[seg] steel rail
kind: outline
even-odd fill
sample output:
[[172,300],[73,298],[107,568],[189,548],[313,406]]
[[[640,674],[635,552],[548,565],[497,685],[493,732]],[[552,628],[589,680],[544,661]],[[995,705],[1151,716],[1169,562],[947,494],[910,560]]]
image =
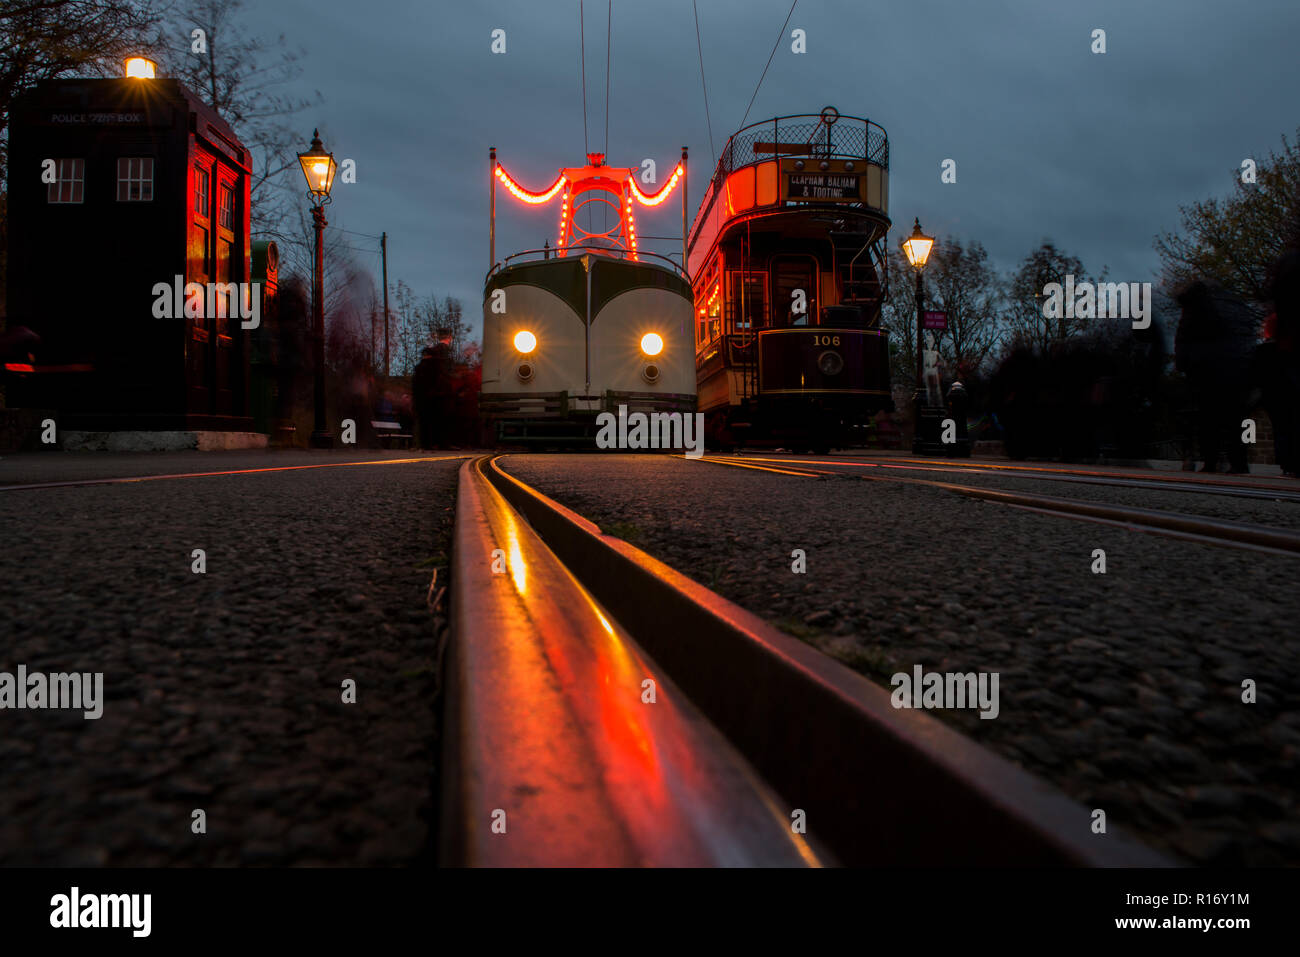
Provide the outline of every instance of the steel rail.
[[940,460],[921,460],[908,458],[869,460],[832,457],[812,458],[781,458],[770,455],[755,455],[753,461],[770,461],[805,465],[836,466],[918,471],[995,475],[1043,481],[1056,481],[1106,486],[1199,493],[1272,500],[1300,502],[1300,485],[1261,481],[1227,481],[1200,476],[1175,479],[1124,471],[1109,471],[986,463],[952,462]]
[[[863,480],[917,485],[942,489],[973,498],[1005,504],[1059,517],[1097,521],[1126,527],[1132,530],[1162,534],[1203,543],[1295,556],[1300,555],[1300,532],[1135,506],[1123,506],[1035,493],[1015,492],[979,486],[961,485],[957,483],[892,475],[862,474],[857,476]],[[756,466],[726,457],[706,456],[699,460],[722,465]],[[765,459],[759,461],[789,462],[799,460]]]
[[256,474],[326,468],[337,468],[355,466],[377,466],[422,463],[468,458],[470,453],[448,455],[392,459],[340,462],[196,472],[172,473],[165,472],[151,475],[114,477],[110,476],[87,479],[5,485],[0,485],[0,492],[78,487],[112,484],[129,484],[170,479],[201,478],[219,476]]
[[[745,760],[699,712],[603,604],[593,598],[484,476],[482,457],[460,468],[451,590],[452,635],[444,668],[445,710],[440,854],[445,864],[481,866],[816,866],[824,855],[791,828],[791,816]],[[654,702],[646,701],[647,681],[653,682]]]
[[[1037,778],[920,711],[894,709],[889,692],[622,540],[603,534],[597,526],[510,475],[496,457],[482,468],[487,478],[606,611],[631,629],[631,635],[745,756],[784,799],[786,808],[804,810],[809,830],[842,863],[855,866],[1062,866],[1164,866],[1173,863],[1112,827],[1106,834],[1091,834],[1089,811]],[[457,576],[466,559],[482,564],[481,552],[458,556]],[[473,514],[473,502],[459,506]]]

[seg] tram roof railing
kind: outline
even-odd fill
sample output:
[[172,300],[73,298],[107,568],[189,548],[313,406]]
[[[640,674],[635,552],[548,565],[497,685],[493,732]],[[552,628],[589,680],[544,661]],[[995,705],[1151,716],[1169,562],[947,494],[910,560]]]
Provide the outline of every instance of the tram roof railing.
[[689,247],[693,249],[700,220],[710,213],[727,176],[739,169],[787,156],[826,159],[864,160],[887,171],[889,167],[889,142],[886,130],[866,118],[836,114],[828,124],[821,114],[797,114],[767,119],[745,127],[733,134],[725,144],[689,231]]
[[887,170],[889,165],[889,145],[886,131],[876,123],[864,118],[837,114],[829,124],[819,114],[798,114],[767,119],[743,128],[729,138],[719,158],[715,179],[746,166],[783,156],[813,156],[819,158],[863,159]]
[[[513,265],[546,260],[575,258],[574,253],[588,253],[615,260],[668,267],[680,278],[688,280],[687,273],[677,262],[666,256],[650,252],[638,250],[634,252],[615,247],[601,246],[590,244],[577,244],[565,247],[546,247],[521,251],[505,258],[494,265],[485,276],[484,285],[497,273]],[[562,251],[567,255],[556,255]],[[646,260],[654,260],[647,264]]]

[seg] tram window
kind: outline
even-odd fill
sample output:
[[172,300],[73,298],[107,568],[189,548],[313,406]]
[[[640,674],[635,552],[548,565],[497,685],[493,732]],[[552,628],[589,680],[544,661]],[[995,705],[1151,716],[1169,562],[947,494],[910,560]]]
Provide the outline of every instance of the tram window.
[[736,330],[746,330],[767,326],[767,273],[755,271],[730,271],[728,275],[729,289],[729,310],[732,318],[731,327]]
[[[815,262],[809,257],[778,257],[773,259],[773,288],[774,322],[779,327],[798,327],[813,324],[817,315],[817,282]],[[801,303],[803,308],[801,312],[794,311]]]

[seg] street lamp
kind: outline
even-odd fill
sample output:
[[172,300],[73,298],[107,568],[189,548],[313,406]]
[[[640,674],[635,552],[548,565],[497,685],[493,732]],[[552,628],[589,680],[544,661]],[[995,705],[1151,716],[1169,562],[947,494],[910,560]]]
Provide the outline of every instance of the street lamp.
[[144,56],[133,55],[124,59],[124,74],[126,78],[151,79],[156,78],[156,65],[154,61]]
[[913,447],[914,453],[923,451],[927,440],[938,437],[923,434],[933,430],[924,426],[938,425],[938,419],[933,416],[926,416],[922,413],[924,390],[923,353],[923,288],[922,275],[934,242],[933,237],[926,236],[921,229],[918,216],[915,220],[913,234],[902,242],[904,253],[916,272],[916,391],[914,401],[916,416]]
[[312,204],[312,212],[315,235],[315,253],[313,286],[314,358],[314,427],[310,442],[313,448],[333,448],[333,436],[326,428],[325,417],[323,285],[323,229],[327,225],[322,208],[332,200],[330,195],[336,167],[333,155],[325,150],[319,136],[318,130],[314,130],[310,150],[297,155],[308,185],[308,194]]

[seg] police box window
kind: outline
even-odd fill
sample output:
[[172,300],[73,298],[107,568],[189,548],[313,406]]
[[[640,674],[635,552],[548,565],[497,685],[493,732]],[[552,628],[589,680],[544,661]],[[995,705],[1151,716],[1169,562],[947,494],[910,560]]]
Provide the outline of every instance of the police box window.
[[153,158],[130,157],[118,158],[117,173],[117,202],[142,202],[153,201]]
[[49,184],[47,199],[49,203],[75,203],[79,204],[84,202],[84,159],[56,159],[56,181]]
[[219,202],[219,224],[222,228],[234,230],[234,223],[233,205],[234,201],[232,188],[223,184],[220,189]]
[[210,214],[210,174],[206,170],[196,168],[195,189],[195,214],[206,219]]

